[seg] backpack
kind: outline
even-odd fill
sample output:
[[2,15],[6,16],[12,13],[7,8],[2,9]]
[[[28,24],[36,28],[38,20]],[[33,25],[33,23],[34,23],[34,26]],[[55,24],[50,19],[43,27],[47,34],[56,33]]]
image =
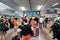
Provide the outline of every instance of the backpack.
[[19,40],[21,39],[17,37],[19,36],[15,36],[11,39],[14,40]]
[[6,27],[5,24],[6,23],[1,22],[0,25],[0,31],[6,31],[10,29]]

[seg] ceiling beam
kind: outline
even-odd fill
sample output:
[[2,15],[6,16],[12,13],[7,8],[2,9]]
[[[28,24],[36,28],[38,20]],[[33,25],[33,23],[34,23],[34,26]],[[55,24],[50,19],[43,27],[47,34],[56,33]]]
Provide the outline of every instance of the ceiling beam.
[[32,7],[31,0],[29,0],[30,9],[32,12]]
[[13,0],[11,0],[15,5],[20,6]]

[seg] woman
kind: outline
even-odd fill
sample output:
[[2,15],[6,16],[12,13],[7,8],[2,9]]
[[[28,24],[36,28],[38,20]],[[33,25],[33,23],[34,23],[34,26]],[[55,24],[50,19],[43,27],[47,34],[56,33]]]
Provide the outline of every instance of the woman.
[[7,40],[5,38],[6,32],[8,29],[8,25],[6,23],[6,19],[4,18],[3,17],[0,21],[0,40]]
[[30,24],[31,24],[32,29],[33,28],[32,32],[33,30],[33,36],[36,37],[36,33],[37,23],[35,20],[31,20]]
[[18,18],[14,18],[14,26],[15,32],[18,28],[19,24],[19,19]]
[[[33,33],[31,31],[31,34],[32,36],[36,37],[37,35],[36,34],[36,30],[38,22],[38,18],[32,17],[29,21],[30,24],[33,30],[32,29]],[[34,35],[32,35],[32,34],[33,34]]]

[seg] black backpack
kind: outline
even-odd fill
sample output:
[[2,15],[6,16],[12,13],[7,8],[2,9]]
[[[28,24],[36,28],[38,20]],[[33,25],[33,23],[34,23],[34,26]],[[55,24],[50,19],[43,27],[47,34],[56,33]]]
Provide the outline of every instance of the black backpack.
[[0,31],[6,31],[10,29],[6,27],[5,24],[6,23],[1,22],[0,25]]
[[15,36],[11,39],[14,40],[19,40],[21,39],[17,36]]

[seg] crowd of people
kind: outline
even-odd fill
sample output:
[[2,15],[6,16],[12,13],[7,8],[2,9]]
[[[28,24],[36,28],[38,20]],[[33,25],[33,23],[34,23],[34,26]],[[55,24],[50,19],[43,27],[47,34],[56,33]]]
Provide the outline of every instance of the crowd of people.
[[[38,22],[39,21],[38,18],[34,17],[30,18],[29,22],[26,18],[27,17],[24,17],[22,18],[23,22],[22,20],[22,25],[19,26],[19,29],[17,29],[17,36],[19,32],[22,36],[22,40],[31,40],[31,36],[34,37],[38,36],[39,35]],[[37,33],[37,31],[38,31],[38,32]],[[19,36],[19,38],[20,38],[20,37]]]
[[[8,19],[6,17],[2,16],[0,19],[0,40],[6,40],[5,34],[6,35],[8,30],[10,29],[14,29],[15,34],[17,34],[11,39],[14,40],[20,40],[21,37],[22,39],[23,40],[31,40],[31,37],[34,37],[39,36],[39,29],[43,29],[44,26],[46,28],[49,21],[50,21],[48,17],[45,18],[42,16],[39,18],[32,16],[34,17],[29,18],[29,19],[28,21],[27,17],[22,17],[22,21],[20,22],[19,18],[12,16]],[[56,38],[60,40],[60,35],[59,37],[60,33],[60,29],[59,31],[60,27],[60,23],[59,25],[60,22],[59,21],[55,21],[59,19],[57,14],[53,15],[55,16],[54,21],[54,23],[51,27],[51,31],[49,32],[53,31],[53,37],[54,35],[53,39]],[[20,25],[20,23],[21,23],[21,24]],[[58,30],[57,31],[57,29],[58,29]]]
[[[47,24],[51,21],[53,21],[53,24],[49,27],[52,29],[48,32],[51,32],[52,30],[53,34],[52,36],[53,36],[52,40],[53,39],[57,38],[55,39],[60,40],[60,16],[59,18],[58,14],[54,14],[54,17],[50,18],[49,17],[43,18],[45,17],[40,17],[39,21],[39,25],[41,26],[39,26],[42,30],[42,26],[46,28],[47,28]],[[50,25],[50,24],[49,23],[49,25]]]
[[[20,23],[19,18],[12,16],[8,19],[4,16],[3,15],[0,19],[0,40],[6,40],[6,35],[8,30],[10,29],[14,29],[15,34],[16,34],[12,39],[12,40],[17,39],[18,40],[19,39],[20,40],[20,36],[22,39],[23,40],[30,40],[31,35],[33,37],[35,37],[39,35],[39,34],[38,21],[40,20],[36,17],[31,17],[30,20],[27,20],[26,17],[22,17],[22,21],[20,25]],[[14,38],[15,36],[16,38]],[[38,32],[38,33],[37,34],[37,32]],[[19,38],[17,38],[17,37],[18,37]]]

